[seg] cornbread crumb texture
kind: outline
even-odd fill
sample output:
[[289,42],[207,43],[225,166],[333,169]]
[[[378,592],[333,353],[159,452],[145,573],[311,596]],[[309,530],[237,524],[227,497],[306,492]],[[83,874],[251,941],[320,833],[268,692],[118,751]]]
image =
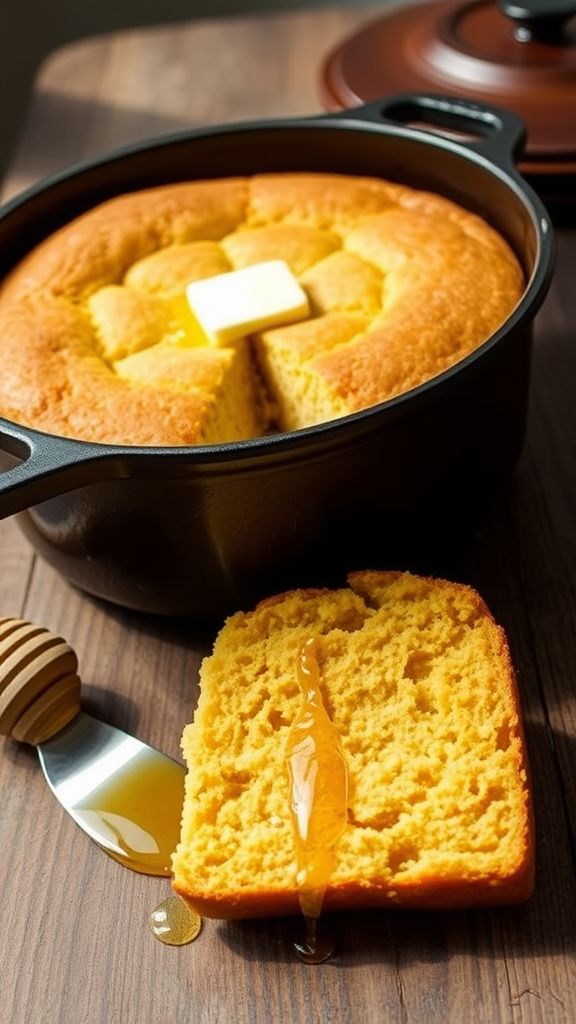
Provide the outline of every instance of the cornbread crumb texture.
[[349,576],[349,589],[294,591],[263,602],[251,613],[237,613],[226,622],[201,670],[201,693],[193,723],[184,731],[183,748],[188,767],[181,842],[174,856],[175,889],[203,914],[219,917],[241,917],[298,911],[294,841],[290,823],[286,754],[288,732],[301,704],[294,668],[304,641],[317,635],[324,704],[340,734],[349,772],[348,824],[336,848],[336,861],[325,899],[325,907],[382,906],[444,907],[514,902],[528,897],[533,883],[533,842],[526,758],[514,678],[505,637],[478,595],[466,586],[395,573],[361,572]]
[[[280,174],[165,186],[115,198],[70,223],[33,250],[7,278],[0,289],[0,355],[9,372],[0,380],[0,414],[43,430],[98,441],[133,444],[189,444],[251,437],[270,429],[269,411],[275,409],[275,428],[293,429],[354,412],[418,385],[459,360],[489,337],[509,314],[521,295],[524,281],[518,263],[505,241],[482,220],[443,198],[379,180],[332,175]],[[279,257],[286,261],[308,295],[312,315],[300,323],[270,329],[224,349],[207,347],[184,297],[186,284]]]

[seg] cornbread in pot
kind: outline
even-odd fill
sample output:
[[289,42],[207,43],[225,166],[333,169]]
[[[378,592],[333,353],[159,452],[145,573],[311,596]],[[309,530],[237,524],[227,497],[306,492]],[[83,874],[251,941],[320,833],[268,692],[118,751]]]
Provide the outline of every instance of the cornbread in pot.
[[286,762],[290,731],[301,704],[295,668],[304,643],[316,636],[323,702],[339,734],[349,776],[347,821],[336,847],[323,905],[329,909],[372,906],[435,908],[513,903],[528,898],[533,886],[533,830],[526,755],[516,685],[506,639],[477,593],[467,586],[395,572],[366,571],[350,574],[348,588],[337,590],[297,590],[263,601],[253,611],[229,617],[201,669],[201,692],[193,723],[185,728],[182,744],[188,767],[181,839],[173,859],[174,889],[202,914],[224,919],[298,912],[299,897]]
[[[0,288],[0,415],[47,432],[100,442],[145,445],[187,445],[249,438],[274,429],[296,429],[363,409],[418,385],[456,363],[488,338],[510,314],[523,291],[523,276],[515,256],[502,238],[483,220],[441,197],[377,179],[318,174],[269,174],[246,179],[226,179],[165,186],[124,195],[100,205],[47,238],[12,271]],[[267,330],[223,348],[202,344],[185,297],[186,284],[278,257],[286,261],[308,295],[312,312],[304,321]]]

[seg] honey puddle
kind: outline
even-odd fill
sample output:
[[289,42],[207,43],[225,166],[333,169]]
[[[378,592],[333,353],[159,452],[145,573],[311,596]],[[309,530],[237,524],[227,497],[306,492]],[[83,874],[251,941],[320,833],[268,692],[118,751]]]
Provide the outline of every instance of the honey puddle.
[[164,900],[151,914],[149,920],[150,929],[156,938],[164,944],[178,946],[193,942],[198,936],[202,927],[202,918],[184,902],[179,896],[173,895]]
[[333,950],[332,943],[318,935],[318,923],[328,882],[333,868],[335,847],[346,826],[348,777],[339,735],[328,714],[322,699],[316,637],[304,643],[297,665],[297,679],[302,695],[302,705],[289,733],[286,758],[290,790],[290,808],[296,849],[298,897],[306,925],[305,943],[295,945],[297,956],[306,963],[320,963],[328,959]]

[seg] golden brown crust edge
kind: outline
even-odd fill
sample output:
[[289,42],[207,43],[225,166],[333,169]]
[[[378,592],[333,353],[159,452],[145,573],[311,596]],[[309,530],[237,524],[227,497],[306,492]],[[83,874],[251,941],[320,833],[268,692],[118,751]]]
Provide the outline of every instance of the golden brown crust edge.
[[[516,872],[504,880],[494,879],[495,884],[490,887],[486,878],[456,882],[443,879],[426,879],[424,893],[413,885],[378,886],[372,883],[327,888],[323,904],[323,912],[348,910],[383,909],[442,910],[511,905],[527,901],[532,894],[534,885],[534,860],[527,861],[519,866]],[[172,887],[187,904],[203,917],[225,920],[232,920],[293,915],[301,912],[297,893],[293,891],[246,892],[232,900],[228,894],[208,897],[201,893],[195,893],[180,887],[173,882]]]

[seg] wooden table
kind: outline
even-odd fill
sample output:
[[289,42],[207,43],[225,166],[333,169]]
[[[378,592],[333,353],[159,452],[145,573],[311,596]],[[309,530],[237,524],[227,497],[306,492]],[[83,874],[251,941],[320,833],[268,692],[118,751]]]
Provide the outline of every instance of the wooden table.
[[[168,894],[168,882],[130,873],[100,852],[62,812],[43,781],[34,752],[2,740],[0,829],[2,1024],[182,1024],[186,1022],[390,1022],[424,1024],[440,1019],[452,1022],[570,1022],[576,1019],[575,967],[576,733],[576,348],[574,342],[576,233],[566,227],[558,230],[559,258],[554,283],[537,325],[530,421],[524,455],[514,480],[460,564],[460,575],[478,587],[508,632],[521,686],[534,779],[538,843],[537,889],[526,907],[456,913],[353,913],[334,920],[338,954],[325,966],[313,968],[294,961],[290,921],[207,923],[198,942],[177,950],[160,945],[147,930],[148,913]],[[317,72],[320,54],[369,13],[339,9],[192,23],[87,40],[52,55],[38,78],[31,110],[5,195],[76,159],[146,136],[210,122],[318,110]],[[90,707],[95,713],[178,756],[180,731],[195,707],[198,663],[213,639],[184,623],[158,620],[114,608],[75,591],[33,554],[12,520],[0,524],[0,613],[26,616],[66,636],[78,652]]]

